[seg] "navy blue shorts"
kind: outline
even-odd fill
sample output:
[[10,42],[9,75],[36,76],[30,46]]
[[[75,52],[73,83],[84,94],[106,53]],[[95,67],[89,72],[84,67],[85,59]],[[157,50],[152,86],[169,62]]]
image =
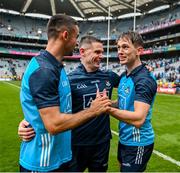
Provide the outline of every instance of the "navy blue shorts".
[[110,145],[110,141],[106,142],[101,144],[89,146],[75,146],[77,145],[72,146],[73,159],[70,165],[70,168],[72,172],[84,172],[87,168],[89,172],[106,172],[108,168],[108,162]]
[[[57,169],[49,171],[52,172],[70,172],[72,171],[68,168],[70,168],[69,163],[70,165],[70,161],[66,163],[64,163]],[[20,172],[39,172],[34,170],[33,171],[31,170],[29,170],[25,168],[20,165]]]
[[145,171],[147,164],[151,156],[153,150],[154,144],[154,143],[150,145],[146,146],[130,146],[122,145],[120,142],[118,145],[118,159],[120,163],[120,172],[141,172]]

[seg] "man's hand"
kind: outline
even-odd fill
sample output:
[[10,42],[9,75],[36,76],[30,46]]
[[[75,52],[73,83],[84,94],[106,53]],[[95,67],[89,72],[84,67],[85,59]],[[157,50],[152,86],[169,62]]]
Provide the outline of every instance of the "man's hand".
[[103,90],[103,94],[101,95],[99,91],[100,90],[97,90],[96,97],[96,99],[92,101],[90,108],[91,109],[95,112],[96,116],[108,111],[109,110],[110,110],[111,103],[111,99],[110,101],[106,93],[106,90]]
[[24,141],[28,141],[33,140],[31,139],[35,136],[35,132],[33,128],[31,127],[27,127],[30,125],[29,122],[25,121],[27,120],[22,120],[19,124],[18,130],[18,134],[20,138]]

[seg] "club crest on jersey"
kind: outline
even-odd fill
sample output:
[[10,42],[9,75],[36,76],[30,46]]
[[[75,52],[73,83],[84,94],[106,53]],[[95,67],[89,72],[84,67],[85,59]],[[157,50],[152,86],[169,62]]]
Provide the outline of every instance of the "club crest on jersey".
[[106,86],[109,88],[111,85],[112,84],[108,81],[106,81]]
[[126,87],[124,87],[124,93],[128,95],[130,92],[130,87],[128,86]]
[[64,87],[68,85],[68,82],[66,81],[62,81],[62,86]]
[[82,89],[87,88],[87,85],[82,83],[78,84],[77,85],[77,89]]

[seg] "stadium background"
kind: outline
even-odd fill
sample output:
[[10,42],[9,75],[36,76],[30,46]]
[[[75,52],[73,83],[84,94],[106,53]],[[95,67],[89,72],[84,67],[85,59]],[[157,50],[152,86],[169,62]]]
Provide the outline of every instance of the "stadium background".
[[[125,69],[118,62],[116,46],[116,40],[121,33],[125,31],[134,29],[140,33],[145,41],[145,48],[141,56],[143,62],[153,67],[158,84],[158,92],[167,94],[158,94],[153,113],[153,124],[156,134],[155,149],[149,164],[147,171],[152,172],[176,172],[180,171],[180,110],[179,106],[180,100],[178,93],[180,93],[180,0],[135,0],[137,1],[129,0],[92,0],[90,1],[84,0],[0,0],[0,97],[0,170],[9,172],[18,171],[18,156],[20,141],[17,135],[17,127],[19,122],[22,118],[22,111],[20,106],[19,97],[20,81],[23,75],[25,69],[30,59],[46,46],[47,41],[46,30],[46,26],[48,19],[36,14],[34,18],[27,13],[39,13],[49,15],[57,13],[64,13],[69,15],[78,17],[78,21],[80,29],[80,37],[88,34],[98,37],[103,41],[105,53],[101,68],[107,68],[111,69],[119,74]],[[109,160],[109,167],[108,171],[113,172],[119,171],[116,157],[117,151],[118,131],[117,127],[118,121],[112,118],[111,121],[111,127],[113,135]],[[64,62],[67,73],[75,69],[79,62],[78,45],[72,55],[66,58]],[[91,19],[96,16],[105,16],[100,19]],[[113,93],[114,100],[117,97],[116,90]],[[136,10],[138,16],[134,15]],[[108,33],[108,22],[110,27]],[[11,10],[15,10],[12,15]],[[129,12],[133,16],[127,15]],[[108,17],[108,9],[110,13]]]

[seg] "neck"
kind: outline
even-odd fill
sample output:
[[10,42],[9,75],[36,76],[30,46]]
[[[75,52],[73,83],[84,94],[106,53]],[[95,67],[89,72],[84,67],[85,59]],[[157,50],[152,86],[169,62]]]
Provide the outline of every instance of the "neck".
[[63,58],[63,53],[64,55],[63,48],[62,44],[54,40],[49,40],[47,45],[46,50],[50,53],[60,62],[62,62]]
[[130,74],[134,69],[142,64],[142,63],[139,58],[136,60],[136,61],[125,66],[127,66],[127,74]]
[[89,64],[85,64],[82,60],[81,62],[85,68],[87,72],[94,72],[98,70],[97,68],[92,68]]

